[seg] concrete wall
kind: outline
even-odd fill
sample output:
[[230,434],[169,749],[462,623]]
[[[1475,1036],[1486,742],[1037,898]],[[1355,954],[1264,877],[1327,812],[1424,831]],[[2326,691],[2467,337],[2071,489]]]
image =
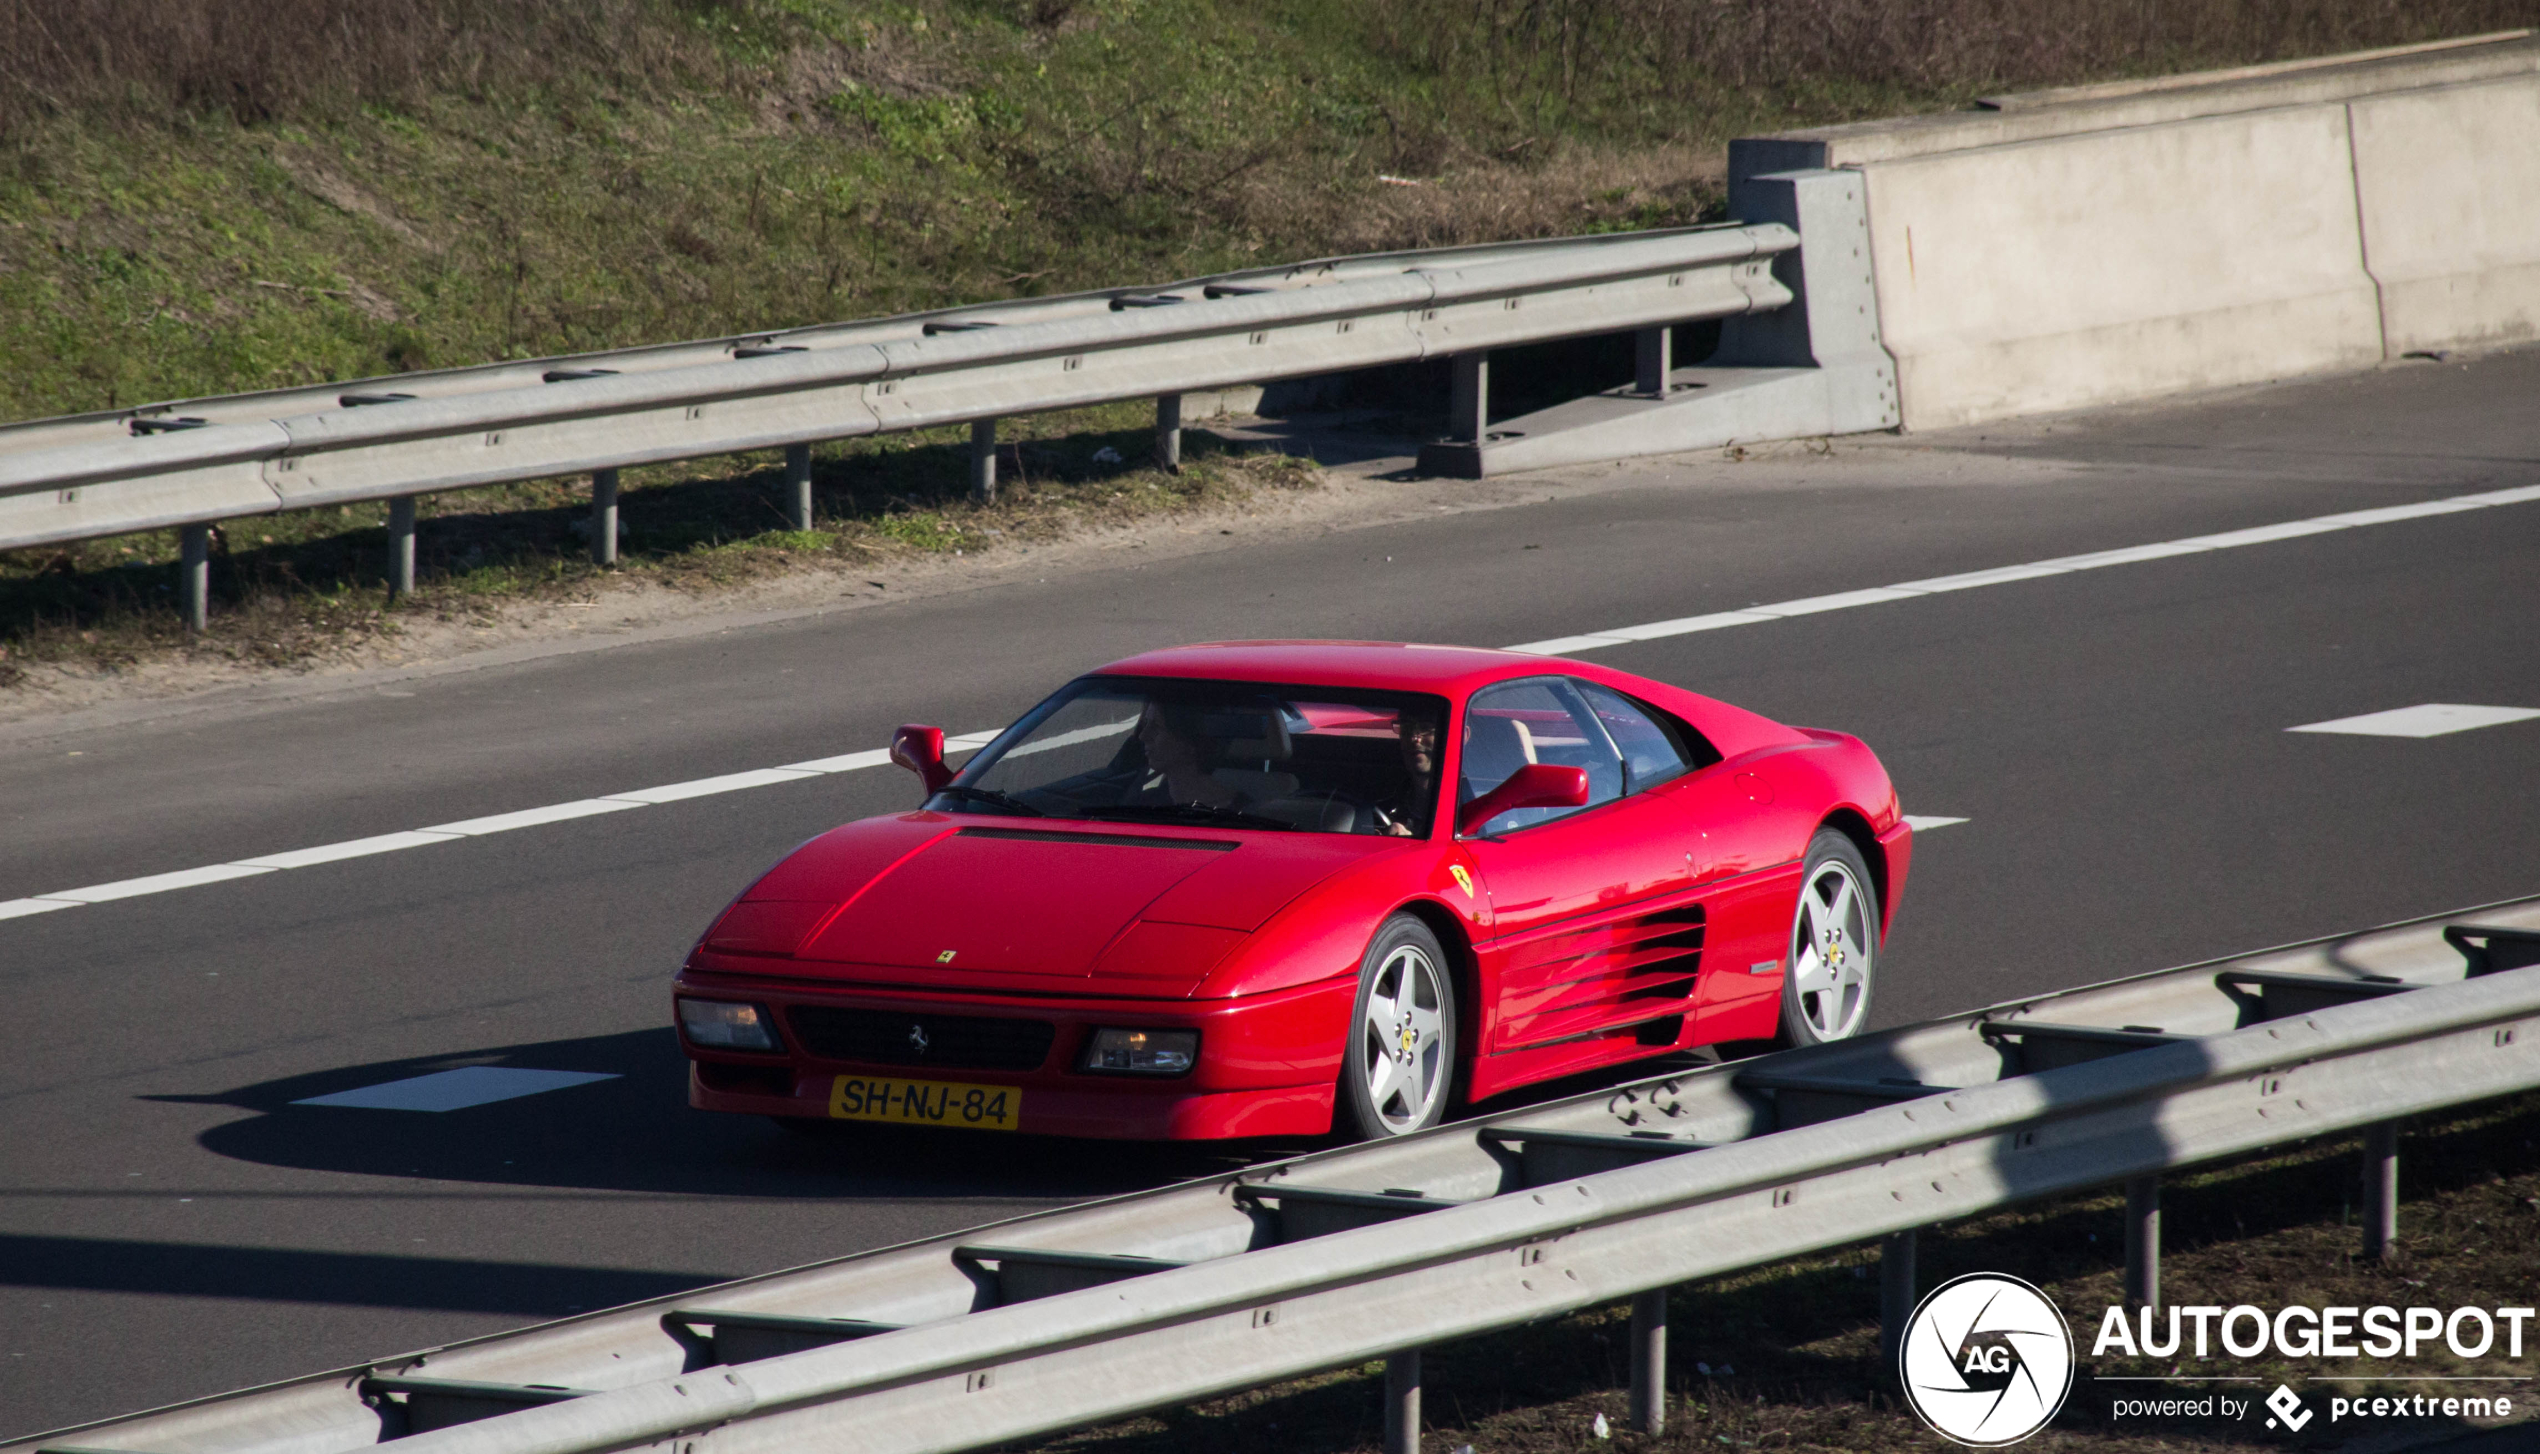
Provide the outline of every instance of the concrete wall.
[[1932,428],[2372,364],[2401,354],[2540,338],[2540,41],[2515,39],[2274,72],[2225,84],[2185,82],[1981,112],[1834,128],[1736,143],[1732,150],[1731,205],[1756,173],[1793,163],[1851,167],[1866,182],[1880,331],[1895,364],[1906,426]]
[[2362,265],[2343,106],[2319,105],[1956,152],[1865,166],[1882,332],[1899,369],[1900,400],[1908,427],[1929,428],[2379,362],[2382,351],[2375,290]]
[[2540,337],[2540,81],[2526,79],[2440,88],[2359,99],[2349,105],[2365,264],[2380,290],[2385,345],[2389,354],[2524,342]]

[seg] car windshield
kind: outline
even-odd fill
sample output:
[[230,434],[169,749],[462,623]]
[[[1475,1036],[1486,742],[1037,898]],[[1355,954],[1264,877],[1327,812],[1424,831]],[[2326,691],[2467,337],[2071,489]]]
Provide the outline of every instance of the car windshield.
[[1074,682],[1007,730],[928,803],[937,810],[1106,820],[1212,824],[1280,830],[1427,837],[1435,810],[1444,701],[1425,695],[1310,686],[1179,679],[1092,677]]

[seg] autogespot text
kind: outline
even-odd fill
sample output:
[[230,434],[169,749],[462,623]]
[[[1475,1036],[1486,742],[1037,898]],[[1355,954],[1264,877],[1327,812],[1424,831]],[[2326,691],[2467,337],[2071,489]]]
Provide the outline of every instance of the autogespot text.
[[2439,1340],[2454,1356],[2469,1360],[2488,1356],[2503,1335],[2502,1357],[2521,1358],[2525,1326],[2535,1315],[2534,1307],[2430,1308],[2285,1306],[2271,1315],[2256,1306],[2171,1306],[2163,1328],[2152,1308],[2139,1308],[2139,1320],[2129,1318],[2125,1307],[2106,1308],[2092,1356],[2169,1357],[2180,1355],[2183,1341],[2192,1336],[2192,1357],[2209,1357],[2215,1344],[2233,1357],[2250,1358],[2271,1351],[2284,1358],[2416,1358],[2422,1346]]

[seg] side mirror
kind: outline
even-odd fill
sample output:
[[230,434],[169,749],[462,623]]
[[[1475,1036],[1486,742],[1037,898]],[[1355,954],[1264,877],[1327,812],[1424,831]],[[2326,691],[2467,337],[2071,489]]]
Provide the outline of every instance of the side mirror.
[[1456,827],[1457,837],[1474,837],[1489,820],[1503,813],[1525,808],[1586,806],[1590,798],[1590,782],[1583,768],[1532,763],[1517,770],[1498,786],[1458,810]]
[[948,783],[954,774],[944,763],[944,731],[940,727],[911,724],[899,727],[894,733],[889,750],[891,761],[919,776],[929,798]]

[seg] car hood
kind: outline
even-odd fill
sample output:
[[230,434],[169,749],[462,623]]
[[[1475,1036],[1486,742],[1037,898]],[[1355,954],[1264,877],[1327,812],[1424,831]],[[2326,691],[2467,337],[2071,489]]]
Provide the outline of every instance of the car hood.
[[987,986],[1024,980],[1117,978],[1188,987],[1287,903],[1324,878],[1402,840],[1305,833],[1267,833],[1112,824],[1032,823],[920,812],[854,823],[807,843],[745,894],[706,937],[705,948],[723,954],[791,956],[796,974]]

